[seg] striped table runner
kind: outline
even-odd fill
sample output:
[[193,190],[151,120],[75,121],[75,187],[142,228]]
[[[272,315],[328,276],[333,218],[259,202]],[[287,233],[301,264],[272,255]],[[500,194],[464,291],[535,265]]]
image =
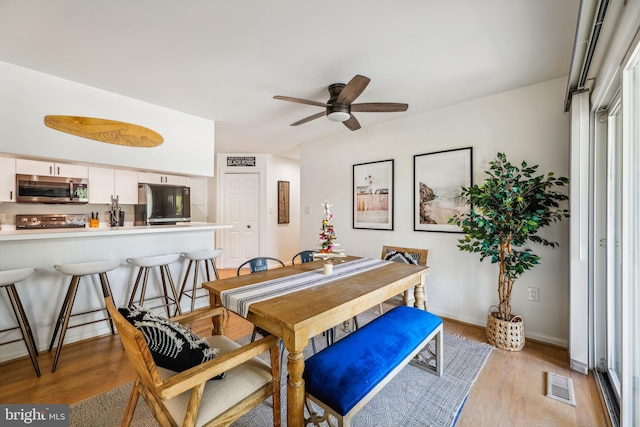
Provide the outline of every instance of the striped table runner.
[[323,284],[342,278],[380,267],[391,262],[378,259],[363,258],[335,265],[331,275],[322,275],[323,268],[315,270],[245,286],[221,292],[221,301],[224,307],[246,318],[251,304]]

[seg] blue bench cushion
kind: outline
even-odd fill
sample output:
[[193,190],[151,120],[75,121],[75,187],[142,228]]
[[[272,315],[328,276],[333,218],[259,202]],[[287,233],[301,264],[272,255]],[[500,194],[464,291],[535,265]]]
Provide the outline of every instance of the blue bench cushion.
[[426,337],[443,322],[440,318],[428,312],[408,306],[399,306],[387,312],[351,334],[306,360],[303,375],[306,392],[323,402],[341,415],[345,415],[416,348]]

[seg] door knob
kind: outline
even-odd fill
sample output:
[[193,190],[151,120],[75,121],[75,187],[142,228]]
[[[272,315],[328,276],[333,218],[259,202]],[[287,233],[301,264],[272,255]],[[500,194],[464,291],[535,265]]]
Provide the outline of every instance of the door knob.
[[250,229],[251,227],[251,225],[247,225],[247,229]]

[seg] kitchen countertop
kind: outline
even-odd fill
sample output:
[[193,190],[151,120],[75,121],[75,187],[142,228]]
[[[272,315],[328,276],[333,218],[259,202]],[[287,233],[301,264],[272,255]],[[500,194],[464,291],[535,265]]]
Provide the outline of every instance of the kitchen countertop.
[[172,225],[134,226],[132,223],[117,227],[102,226],[98,228],[57,228],[29,230],[17,230],[13,227],[9,229],[5,226],[0,232],[0,242],[7,241],[52,239],[69,238],[104,237],[114,235],[137,234],[166,233],[212,230],[232,228],[232,225],[201,222],[190,222]]

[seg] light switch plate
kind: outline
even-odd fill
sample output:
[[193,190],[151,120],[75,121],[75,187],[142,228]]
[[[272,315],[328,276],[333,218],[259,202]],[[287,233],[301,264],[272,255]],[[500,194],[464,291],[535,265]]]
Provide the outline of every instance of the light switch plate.
[[531,287],[529,287],[527,291],[527,296],[528,300],[533,301],[539,301],[539,288]]
[[2,213],[0,213],[0,223],[2,223],[6,221],[6,214]]

